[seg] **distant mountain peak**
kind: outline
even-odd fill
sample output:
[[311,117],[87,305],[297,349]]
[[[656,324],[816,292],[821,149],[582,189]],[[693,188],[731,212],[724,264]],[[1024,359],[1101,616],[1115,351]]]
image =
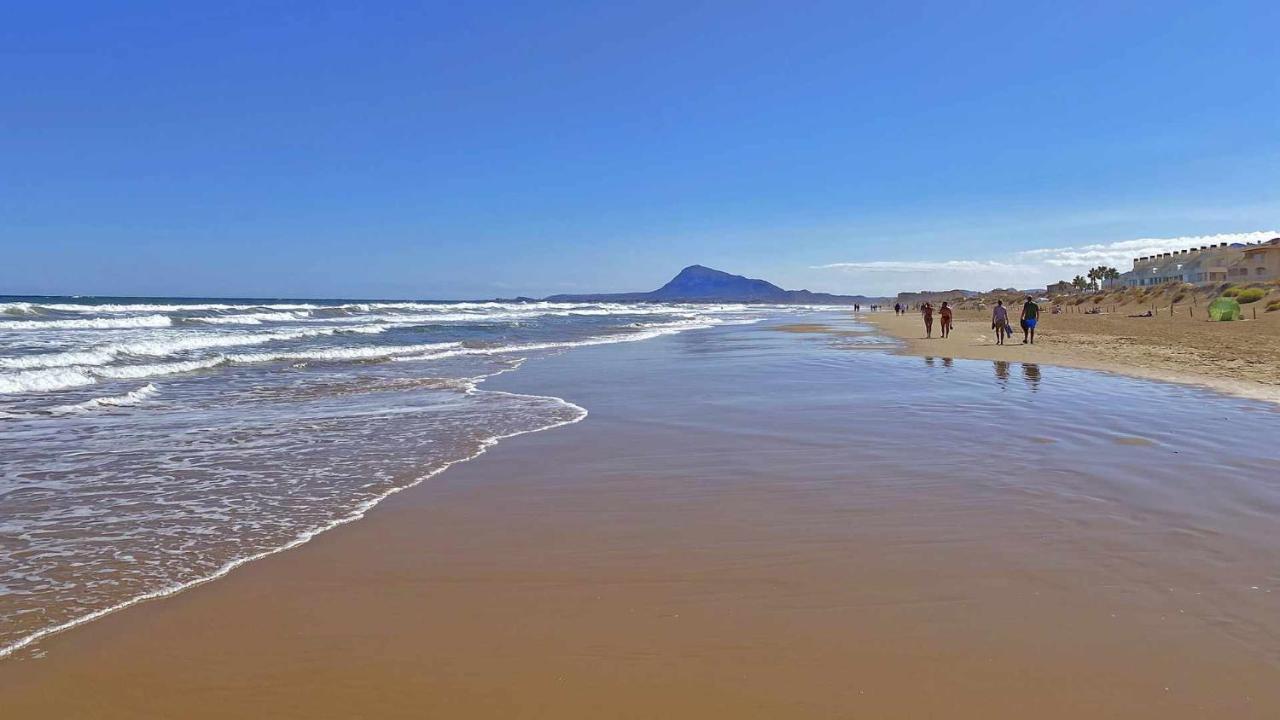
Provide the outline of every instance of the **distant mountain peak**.
[[670,281],[653,293],[654,295],[685,299],[694,299],[718,297],[731,295],[739,297],[761,298],[775,296],[780,297],[788,292],[763,280],[747,278],[700,265],[693,265],[684,269]]
[[698,264],[684,268],[671,280],[655,291],[639,293],[572,295],[559,295],[548,297],[547,301],[578,302],[618,301],[623,302],[729,302],[840,304],[866,303],[869,299],[863,296],[845,296],[811,292],[807,290],[786,290],[767,281],[729,273]]
[[674,279],[677,279],[683,276],[696,275],[700,275],[704,274],[709,275],[732,276],[731,274],[723,271],[699,264],[694,264],[686,267],[679,272]]

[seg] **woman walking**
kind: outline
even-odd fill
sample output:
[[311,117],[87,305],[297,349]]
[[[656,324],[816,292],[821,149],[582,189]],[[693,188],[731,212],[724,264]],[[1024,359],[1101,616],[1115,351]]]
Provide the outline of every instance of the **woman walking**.
[[926,338],[931,339],[933,320],[933,314],[934,310],[930,302],[925,302],[921,308],[921,313],[922,313],[926,330]]
[[952,310],[947,301],[943,301],[940,309],[941,331],[941,337],[945,339],[949,336],[952,325]]
[[992,315],[992,326],[996,333],[997,345],[1003,345],[1005,339],[1008,326],[1008,317],[1007,310],[1003,304],[1002,300],[998,300]]

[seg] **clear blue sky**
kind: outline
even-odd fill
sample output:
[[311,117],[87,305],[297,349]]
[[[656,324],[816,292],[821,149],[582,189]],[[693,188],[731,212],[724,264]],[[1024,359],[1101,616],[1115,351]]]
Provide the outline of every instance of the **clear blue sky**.
[[1263,231],[1280,226],[1280,3],[748,3],[331,3],[7,2],[0,17],[0,293],[57,293],[397,297],[479,297],[586,290],[647,290],[694,262],[816,290],[882,292],[928,284],[998,282],[1001,272],[1025,272],[1018,251],[1191,235]]

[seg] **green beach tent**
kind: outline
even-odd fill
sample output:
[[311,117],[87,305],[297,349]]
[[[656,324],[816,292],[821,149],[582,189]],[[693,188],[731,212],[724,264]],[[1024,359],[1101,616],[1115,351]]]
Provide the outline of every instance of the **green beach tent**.
[[1219,297],[1209,306],[1209,314],[1212,320],[1217,321],[1231,321],[1240,319],[1241,315],[1241,307],[1237,300],[1227,297]]

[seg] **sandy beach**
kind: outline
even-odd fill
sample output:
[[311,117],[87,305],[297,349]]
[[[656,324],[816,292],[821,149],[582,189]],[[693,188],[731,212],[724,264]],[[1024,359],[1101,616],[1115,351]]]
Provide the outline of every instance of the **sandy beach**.
[[[582,423],[510,440],[378,505],[367,517],[171,598],[141,604],[49,639],[0,663],[0,691],[6,716],[29,718],[294,717],[444,718],[759,717],[1137,718],[1274,717],[1280,710],[1274,515],[1280,508],[1273,447],[1246,444],[1224,459],[1217,437],[1199,430],[1226,416],[1249,421],[1251,434],[1280,432],[1280,419],[1264,405],[1103,374],[1013,363],[923,360],[880,351],[850,352],[820,333],[784,332],[765,323],[567,352],[492,380],[490,390],[558,395],[591,410]],[[811,322],[864,337],[869,329],[832,315]],[[1137,407],[1133,413],[1096,415],[1097,399]]]
[[933,339],[926,339],[923,320],[915,310],[900,316],[890,312],[867,313],[863,317],[904,343],[902,350],[908,354],[1049,364],[1119,373],[1136,377],[1203,386],[1223,393],[1280,403],[1280,376],[1274,369],[1280,366],[1280,312],[1264,312],[1260,307],[1243,321],[1218,323],[1206,321],[1202,305],[1198,315],[1192,315],[1184,305],[1171,313],[1166,306],[1154,317],[1129,317],[1144,312],[1146,308],[1128,304],[1105,314],[1049,314],[1046,307],[1034,346],[1021,344],[1022,334],[1017,327],[1018,306],[1009,311],[1016,335],[1004,347],[996,345],[990,326],[990,310],[957,310],[952,336],[942,340],[936,316]]
[[[6,98],[0,152],[0,720],[1280,720],[1280,195],[1277,191],[1280,3],[933,3],[395,3],[9,3],[3,16]],[[1026,298],[1040,302],[1038,340],[995,345],[991,308],[1003,302],[1013,329]],[[926,337],[919,305],[954,307],[954,335]]]

